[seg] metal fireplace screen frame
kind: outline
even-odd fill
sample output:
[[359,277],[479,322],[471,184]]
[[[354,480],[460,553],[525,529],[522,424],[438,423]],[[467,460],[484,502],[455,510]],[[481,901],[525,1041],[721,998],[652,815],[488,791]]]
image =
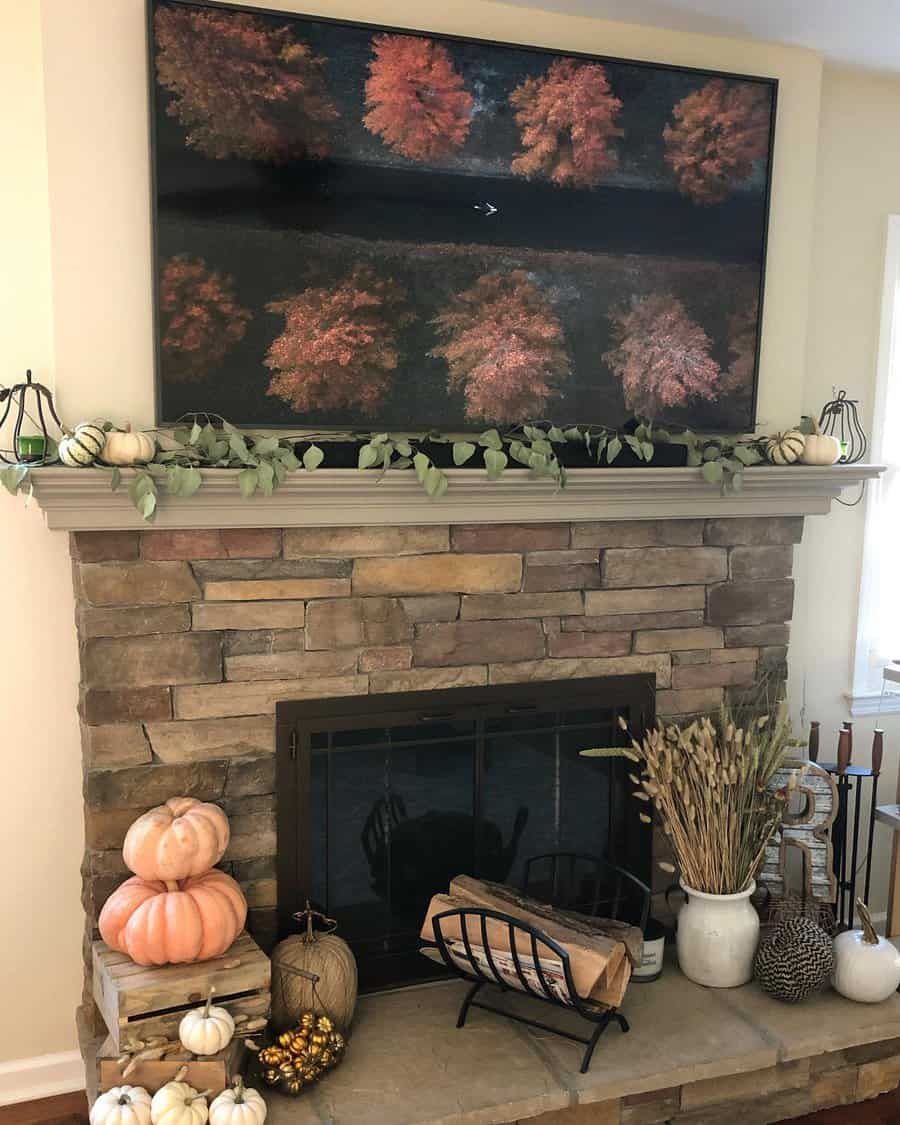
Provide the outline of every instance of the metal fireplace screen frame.
[[[404,729],[450,719],[474,723],[473,824],[480,825],[485,753],[491,720],[527,720],[528,715],[555,714],[556,728],[563,729],[567,714],[608,712],[612,745],[628,745],[628,738],[615,721],[620,715],[637,736],[655,722],[655,677],[644,674],[523,684],[285,702],[276,705],[276,756],[278,927],[280,938],[298,930],[293,916],[312,892],[311,772],[314,746],[326,738],[330,752],[332,736],[340,732]],[[647,884],[651,874],[651,830],[641,822],[634,802],[627,800],[629,759],[613,757],[601,760],[607,772],[609,800],[606,860],[624,865]],[[397,986],[444,973],[418,955],[414,963],[406,953],[385,957],[380,968],[362,973],[361,984],[371,989]],[[447,887],[436,886],[433,893],[446,892]],[[327,910],[327,903],[316,904]]]

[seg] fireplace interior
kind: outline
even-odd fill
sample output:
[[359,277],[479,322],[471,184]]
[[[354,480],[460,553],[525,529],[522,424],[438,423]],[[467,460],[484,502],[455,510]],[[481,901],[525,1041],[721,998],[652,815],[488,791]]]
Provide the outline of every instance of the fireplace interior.
[[277,800],[279,929],[282,936],[297,929],[293,915],[307,899],[334,920],[357,956],[362,990],[371,991],[435,978],[444,971],[419,955],[419,930],[431,896],[460,874],[506,883],[558,905],[639,923],[644,900],[605,865],[615,865],[650,883],[651,837],[630,794],[629,761],[621,756],[583,757],[581,749],[628,745],[619,717],[636,733],[654,721],[655,681],[651,674],[568,681],[279,703],[277,710]]

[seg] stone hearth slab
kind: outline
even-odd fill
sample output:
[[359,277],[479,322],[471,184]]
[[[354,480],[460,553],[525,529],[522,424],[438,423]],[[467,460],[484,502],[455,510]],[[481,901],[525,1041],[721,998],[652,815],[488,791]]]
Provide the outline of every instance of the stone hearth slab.
[[[691,983],[670,962],[659,982],[631,986],[622,1007],[633,1029],[624,1036],[612,1025],[601,1038],[588,1075],[579,1074],[580,1046],[474,1008],[464,1029],[455,1029],[455,1016],[465,988],[456,982],[360,999],[352,1042],[344,1064],[298,1100],[270,1094],[268,1125],[493,1125],[523,1121],[564,1107],[602,1103],[695,1082],[760,1071],[793,1060],[900,1037],[900,996],[878,1005],[855,1004],[830,992],[797,1006],[784,1005],[764,995],[754,984],[738,990],[707,990]],[[505,1004],[560,1027],[574,1026],[566,1014],[518,997],[506,997]]]

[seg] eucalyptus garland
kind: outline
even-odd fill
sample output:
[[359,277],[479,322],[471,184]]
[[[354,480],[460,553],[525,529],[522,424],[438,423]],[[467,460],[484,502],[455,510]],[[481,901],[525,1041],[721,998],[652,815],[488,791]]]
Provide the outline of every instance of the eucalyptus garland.
[[[688,431],[673,433],[643,421],[626,431],[603,426],[518,425],[504,432],[494,427],[471,437],[456,439],[434,432],[418,436],[371,433],[336,434],[310,433],[262,436],[251,435],[215,416],[197,415],[190,424],[167,431],[154,431],[158,448],[151,462],[133,467],[127,486],[130,499],[145,520],[153,519],[162,490],[173,496],[190,497],[203,486],[202,469],[239,469],[236,480],[242,497],[269,496],[295,472],[313,472],[325,464],[328,442],[341,438],[359,443],[357,470],[376,473],[407,472],[414,474],[428,496],[438,500],[450,487],[450,478],[426,450],[435,444],[450,445],[453,465],[463,468],[481,451],[487,479],[497,481],[512,464],[528,468],[531,478],[546,479],[562,489],[566,484],[565,452],[575,447],[585,450],[595,464],[613,466],[627,448],[639,462],[651,465],[660,446],[685,446],[687,466],[700,468],[704,479],[724,492],[741,490],[744,468],[764,461],[765,437],[700,436]],[[12,494],[31,491],[31,473],[40,467],[20,463],[0,471],[0,482]],[[88,468],[70,471],[107,471],[113,492],[123,485],[120,469],[96,463]]]

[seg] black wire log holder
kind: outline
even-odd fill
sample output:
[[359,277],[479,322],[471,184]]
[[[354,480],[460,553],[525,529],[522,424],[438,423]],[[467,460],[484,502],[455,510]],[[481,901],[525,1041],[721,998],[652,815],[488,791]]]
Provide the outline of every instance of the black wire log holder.
[[[432,919],[435,945],[443,963],[450,972],[471,984],[460,1008],[456,1027],[462,1028],[472,1007],[480,1008],[528,1026],[552,1033],[586,1046],[579,1071],[586,1074],[599,1039],[610,1023],[616,1022],[624,1034],[630,1030],[628,1022],[616,1008],[586,1002],[577,994],[568,952],[557,942],[540,930],[504,913],[490,909],[473,907],[450,910],[436,915]],[[594,1027],[589,1035],[584,1036],[500,1008],[476,998],[486,985],[497,986],[503,993],[515,991],[565,1011],[574,1011]],[[500,973],[496,961],[501,952],[490,948],[487,925],[489,919],[499,923],[506,928],[510,948],[502,950],[502,956],[512,960],[512,972]],[[550,958],[561,965],[562,980],[556,991],[552,987],[542,964]],[[479,935],[487,970],[475,955],[469,925]],[[524,947],[529,949],[534,970],[526,973],[519,950]],[[460,938],[445,936],[444,926],[452,921],[459,924]],[[461,941],[464,951],[450,952],[450,941],[456,944]],[[569,1003],[559,998],[559,990],[568,995]]]

